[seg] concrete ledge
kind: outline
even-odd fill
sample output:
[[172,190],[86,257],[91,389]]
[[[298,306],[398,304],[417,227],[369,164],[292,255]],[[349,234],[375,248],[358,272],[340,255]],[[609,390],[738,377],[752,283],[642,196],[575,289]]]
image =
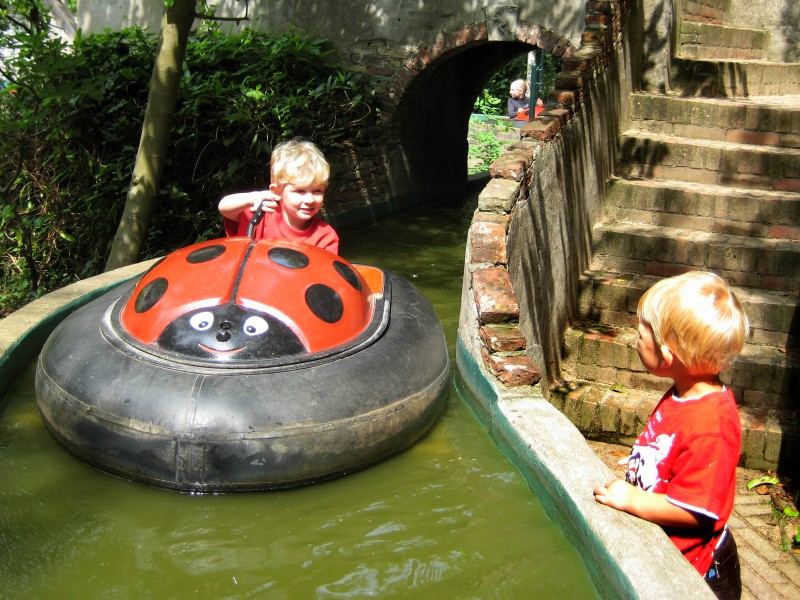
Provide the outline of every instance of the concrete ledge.
[[6,394],[24,368],[34,359],[45,340],[55,328],[66,316],[103,293],[110,288],[143,272],[155,263],[158,258],[122,268],[80,281],[50,293],[26,305],[0,321],[0,399]]
[[[537,494],[549,516],[561,527],[566,537],[570,539],[585,562],[591,578],[600,596],[604,598],[715,598],[710,589],[658,526],[599,504],[594,499],[592,491],[596,484],[612,479],[612,473],[593,452],[575,426],[541,395],[539,386],[506,387],[497,384],[475,355],[478,344],[462,320],[457,343],[458,386],[476,414],[501,449],[519,469],[533,492]],[[471,313],[471,308],[462,304],[462,317]]]

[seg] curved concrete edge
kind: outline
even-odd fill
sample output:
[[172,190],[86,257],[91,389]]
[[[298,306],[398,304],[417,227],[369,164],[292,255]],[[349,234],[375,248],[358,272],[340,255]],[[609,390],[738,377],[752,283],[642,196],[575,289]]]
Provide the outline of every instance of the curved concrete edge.
[[3,398],[14,384],[22,372],[34,359],[47,338],[61,321],[72,312],[100,295],[112,287],[136,276],[150,268],[158,259],[152,259],[95,276],[72,284],[45,295],[0,320],[0,398]]
[[584,560],[594,585],[602,598],[715,598],[708,586],[675,547],[659,526],[595,502],[592,491],[595,486],[611,479],[613,474],[591,449],[577,428],[543,396],[539,385],[512,388],[502,385],[482,363],[477,311],[474,305],[468,269],[465,269],[456,353],[457,382],[465,398],[496,444],[519,470],[550,516],[559,526]]

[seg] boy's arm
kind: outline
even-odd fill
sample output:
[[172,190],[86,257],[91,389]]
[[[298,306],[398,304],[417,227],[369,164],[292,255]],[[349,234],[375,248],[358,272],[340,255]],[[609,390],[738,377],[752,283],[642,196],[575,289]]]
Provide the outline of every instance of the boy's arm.
[[271,190],[261,190],[257,191],[231,194],[223,197],[218,204],[218,210],[223,217],[234,221],[238,219],[240,213],[246,208],[250,208],[255,212],[260,205],[265,212],[274,212],[277,205],[277,197]]
[[696,527],[705,524],[705,518],[669,502],[664,494],[648,492],[621,479],[616,479],[606,484],[599,486],[594,490],[595,499],[601,503],[629,513],[662,526],[677,527]]

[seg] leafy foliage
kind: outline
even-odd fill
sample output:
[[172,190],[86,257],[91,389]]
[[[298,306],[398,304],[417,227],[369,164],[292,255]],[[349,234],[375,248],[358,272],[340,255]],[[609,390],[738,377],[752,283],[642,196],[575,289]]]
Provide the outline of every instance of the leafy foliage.
[[[497,120],[489,119],[487,123],[475,127],[474,143],[470,143],[468,154],[469,162],[468,173],[472,174],[487,171],[489,167],[504,151],[508,143],[498,139],[498,133],[514,129],[513,124],[507,120]],[[473,116],[473,120],[479,118]]]
[[[68,52],[61,41],[48,35],[48,20],[39,0],[19,0],[0,4],[1,17],[14,17],[0,34],[2,47],[12,50],[0,65],[0,76],[8,82],[0,91],[0,268],[0,317],[47,291],[101,272],[125,201],[139,140],[156,46],[155,38],[135,29],[78,38]],[[269,157],[274,143],[298,135],[312,140],[329,153],[347,137],[353,137],[371,114],[367,85],[337,66],[325,43],[295,31],[277,36],[249,31],[241,35],[227,35],[210,25],[195,32],[187,47],[184,73],[163,182],[143,259],[223,232],[215,204],[222,193],[266,185]]]
[[483,89],[481,95],[475,100],[474,111],[477,113],[491,116],[494,115],[500,115],[505,113],[506,104],[502,99],[490,93],[488,89]]

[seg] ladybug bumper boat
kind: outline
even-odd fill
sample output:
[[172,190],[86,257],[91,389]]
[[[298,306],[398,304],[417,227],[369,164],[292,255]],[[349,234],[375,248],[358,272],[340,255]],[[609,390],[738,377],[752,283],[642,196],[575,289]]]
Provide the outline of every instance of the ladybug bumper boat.
[[137,281],[122,284],[68,316],[51,335],[39,355],[36,377],[37,402],[46,426],[61,444],[82,460],[111,473],[156,486],[194,492],[246,491],[291,487],[326,479],[365,467],[408,448],[427,431],[441,414],[449,382],[449,362],[442,327],[430,303],[416,288],[392,272],[352,263],[314,246],[274,239],[253,240],[242,237],[202,242],[168,255]]

